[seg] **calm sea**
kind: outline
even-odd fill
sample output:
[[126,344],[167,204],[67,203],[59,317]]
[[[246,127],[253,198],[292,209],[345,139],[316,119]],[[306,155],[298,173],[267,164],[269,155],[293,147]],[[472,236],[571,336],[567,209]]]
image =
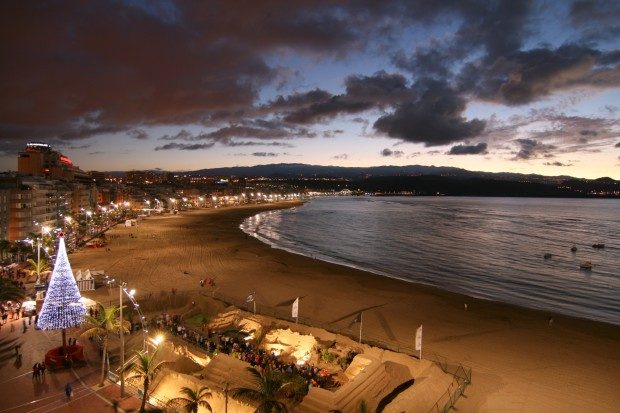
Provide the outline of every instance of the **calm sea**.
[[[620,325],[620,200],[510,198],[416,197],[338,197],[315,199],[298,208],[266,212],[249,218],[241,225],[241,229],[274,247],[395,278],[429,285],[479,298],[498,301],[612,323]],[[580,270],[579,263],[590,260],[594,266],[591,271]],[[593,243],[605,243],[605,249],[592,249]],[[545,252],[553,255],[550,259],[544,259]],[[579,249],[575,252],[570,252],[573,245]]]

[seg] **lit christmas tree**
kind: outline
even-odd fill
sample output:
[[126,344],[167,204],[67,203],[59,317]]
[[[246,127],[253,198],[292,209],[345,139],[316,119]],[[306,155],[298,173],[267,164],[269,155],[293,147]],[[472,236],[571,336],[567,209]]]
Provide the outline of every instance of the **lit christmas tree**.
[[66,347],[65,330],[67,328],[79,326],[83,323],[86,310],[84,305],[80,300],[81,296],[78,288],[67,256],[63,234],[61,233],[59,239],[59,245],[57,251],[57,255],[48,289],[47,290],[42,308],[38,318],[37,326],[43,330],[63,330],[63,347]]

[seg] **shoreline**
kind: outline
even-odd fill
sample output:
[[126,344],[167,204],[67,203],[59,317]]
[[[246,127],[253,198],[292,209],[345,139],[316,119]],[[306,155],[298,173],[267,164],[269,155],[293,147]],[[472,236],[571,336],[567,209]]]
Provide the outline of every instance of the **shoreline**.
[[[347,316],[365,309],[364,335],[385,337],[386,341],[412,346],[415,329],[423,323],[425,353],[470,366],[473,370],[472,385],[457,406],[463,412],[508,410],[523,411],[612,411],[620,402],[615,383],[620,379],[620,326],[562,315],[553,315],[554,322],[549,326],[549,313],[496,302],[472,298],[425,285],[402,281],[314,259],[273,248],[240,230],[239,226],[245,218],[266,210],[286,208],[292,205],[265,205],[194,211],[177,216],[152,217],[139,222],[139,227],[111,229],[120,237],[111,239],[110,250],[81,250],[70,257],[74,269],[102,269],[114,276],[118,276],[140,291],[158,292],[175,288],[199,291],[198,281],[206,276],[215,276],[218,290],[230,296],[245,298],[249,292],[256,290],[258,305],[280,306],[292,298],[301,297],[300,313],[336,327],[349,322]],[[129,238],[128,233],[136,233],[138,238]]]
[[303,253],[290,248],[283,247],[271,242],[267,239],[254,232],[249,231],[247,232],[242,229],[244,222],[248,219],[258,214],[266,213],[272,211],[292,208],[303,204],[303,202],[296,205],[292,206],[267,209],[241,219],[238,227],[240,231],[255,239],[268,247],[310,259],[315,260],[334,265],[344,267],[376,276],[387,278],[416,286],[418,288],[427,288],[439,294],[453,294],[464,301],[473,300],[495,304],[508,306],[523,310],[532,310],[548,317],[564,317],[568,319],[599,323],[616,327],[620,327],[620,323],[614,323],[609,321],[585,317],[580,317],[576,315],[558,312],[543,308],[528,307],[523,305],[502,301],[480,296],[478,297],[428,284],[378,271],[374,271],[354,264],[348,264],[324,255],[315,255]]

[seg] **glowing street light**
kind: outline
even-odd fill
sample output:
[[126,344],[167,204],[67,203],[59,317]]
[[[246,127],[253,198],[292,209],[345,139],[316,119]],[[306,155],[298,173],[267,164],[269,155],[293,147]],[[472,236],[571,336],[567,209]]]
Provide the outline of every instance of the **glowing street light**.
[[163,343],[165,339],[163,335],[162,334],[158,334],[157,336],[153,338],[153,341],[156,346],[158,346],[162,343]]

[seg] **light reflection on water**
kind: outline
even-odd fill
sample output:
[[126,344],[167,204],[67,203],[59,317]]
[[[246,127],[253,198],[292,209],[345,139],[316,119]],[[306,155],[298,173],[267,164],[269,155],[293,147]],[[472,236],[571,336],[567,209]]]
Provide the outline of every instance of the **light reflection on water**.
[[[366,197],[362,198],[330,198],[316,199],[294,210],[269,211],[247,219],[240,228],[275,247],[405,280],[426,284],[476,297],[620,324],[620,200],[514,198],[398,197]],[[580,270],[579,263],[590,260],[595,266],[591,272]],[[591,248],[593,243],[606,243],[605,249],[598,250]],[[569,251],[572,245],[579,247],[576,253]],[[551,259],[543,259],[545,253],[553,254]]]

